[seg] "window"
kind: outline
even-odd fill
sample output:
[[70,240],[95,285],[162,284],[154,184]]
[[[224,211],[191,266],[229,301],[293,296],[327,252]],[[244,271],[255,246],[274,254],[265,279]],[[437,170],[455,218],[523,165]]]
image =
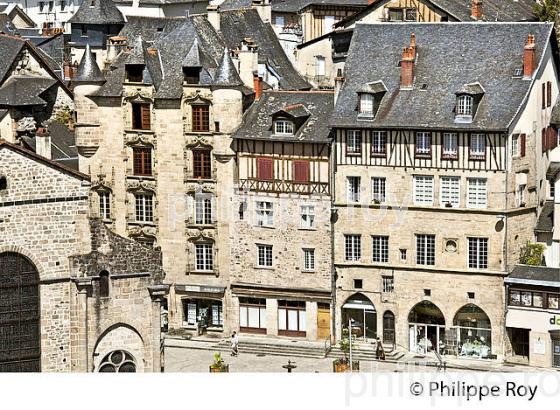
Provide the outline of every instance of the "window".
[[201,68],[199,67],[183,67],[183,81],[187,84],[199,84],[200,82],[200,78]]
[[363,287],[363,280],[361,279],[354,279],[353,282],[353,287],[356,289],[362,289]]
[[405,21],[416,21],[417,19],[417,12],[416,8],[408,8],[406,9],[405,10]]
[[125,67],[125,77],[127,82],[143,83],[143,77],[144,65],[142,64],[126,64]]
[[304,270],[309,271],[314,271],[315,269],[315,250],[313,249],[303,249],[304,255]]
[[258,244],[257,247],[258,253],[257,266],[262,267],[271,267],[273,266],[272,259],[272,245],[264,245]]
[[552,101],[552,83],[549,81],[547,81],[547,102],[546,106],[549,107],[551,107]]
[[458,152],[457,133],[443,133],[443,140],[442,159],[457,159]]
[[488,266],[488,238],[468,238],[468,267],[478,269],[486,269]]
[[441,177],[440,182],[440,205],[443,207],[459,207],[460,203],[460,177]]
[[435,265],[435,235],[418,234],[420,235],[416,235],[416,263],[420,265]]
[[67,1],[61,0],[60,3],[60,9],[62,12],[65,11],[67,3],[65,2]]
[[372,149],[371,156],[386,156],[386,147],[387,135],[386,131],[372,131],[372,142],[371,151]]
[[305,337],[306,333],[306,301],[298,301],[278,300],[278,335],[300,337]]
[[400,262],[406,262],[407,258],[407,249],[399,249],[399,258]]
[[389,21],[403,21],[404,14],[403,13],[403,9],[395,8],[390,8],[389,11]]
[[213,244],[195,244],[195,255],[196,261],[195,265],[197,271],[213,271]]
[[295,160],[292,162],[293,174],[293,178],[294,182],[299,183],[309,183],[309,161],[305,160]]
[[394,277],[390,276],[383,276],[382,279],[382,287],[383,293],[393,293],[394,289]]
[[428,132],[416,132],[416,145],[415,151],[416,155],[421,156],[429,156],[431,153],[431,134]]
[[431,296],[431,289],[424,289],[424,296],[429,297]]
[[475,299],[475,292],[467,292],[467,295],[468,299]]
[[544,109],[546,108],[546,85],[543,81],[542,85],[541,100],[541,108]]
[[385,202],[386,198],[386,178],[378,177],[374,177],[371,179],[372,183],[372,200],[381,203]]
[[361,235],[345,235],[345,260],[350,261],[359,261],[361,257]]
[[136,373],[136,364],[133,356],[126,352],[121,350],[115,350],[106,355],[100,363],[98,373]]
[[209,105],[192,105],[192,132],[209,132]]
[[265,201],[256,201],[256,210],[257,226],[273,226],[273,203]]
[[150,194],[135,194],[135,214],[137,222],[153,222],[153,196]]
[[372,248],[373,262],[380,262],[384,263],[388,262],[389,248],[389,236],[372,236]]
[[7,181],[6,177],[2,176],[0,178],[0,191],[3,191],[7,189]]
[[213,223],[212,208],[212,199],[208,197],[208,195],[201,194],[197,194],[195,197],[195,224],[204,224],[208,225]]
[[519,149],[520,135],[518,134],[514,134],[512,135],[512,139],[511,154],[513,158],[518,157],[520,154]]
[[275,16],[274,18],[275,26],[278,28],[284,28],[285,24],[285,21],[283,16]]
[[152,148],[133,148],[133,169],[134,175],[152,175]]
[[360,154],[362,147],[362,135],[360,130],[348,130],[346,134],[347,135],[346,144],[346,155]]
[[272,180],[274,175],[273,168],[273,158],[257,158],[257,179],[262,180]]
[[325,57],[321,56],[316,56],[315,67],[315,73],[317,77],[324,77],[326,73],[326,64]]
[[101,271],[99,275],[99,296],[102,297],[109,297],[109,273],[106,271]]
[[204,321],[210,327],[223,327],[223,311],[222,302],[218,300],[198,299],[182,299],[183,307],[183,325],[190,326],[195,326],[197,322]]
[[483,134],[470,134],[470,146],[469,153],[470,159],[484,159],[486,150],[486,136]]
[[333,30],[333,26],[335,23],[335,17],[333,16],[324,16],[324,30],[322,34],[325,34],[330,32]]
[[468,190],[467,197],[467,208],[474,208],[483,209],[487,207],[487,183],[485,178],[468,178],[467,181]]
[[104,220],[109,220],[111,217],[110,192],[101,192],[99,193],[100,217]]
[[526,185],[524,184],[520,184],[517,186],[516,193],[516,202],[518,207],[522,207],[525,206],[525,195]]
[[301,206],[301,228],[306,229],[314,229],[315,227],[315,219],[314,206],[304,205],[305,206]]
[[266,334],[266,299],[248,298],[239,297],[240,311],[240,331],[242,332]]
[[513,306],[517,306],[541,308],[559,310],[559,301],[560,295],[553,293],[549,293],[537,291],[510,289],[508,297],[508,305]]
[[83,37],[87,37],[88,33],[87,29],[87,25],[83,24],[80,25],[81,36]]
[[351,177],[347,177],[347,187],[348,201],[351,202],[359,202],[360,200],[360,177],[350,176]]
[[279,120],[275,120],[274,124],[275,126],[274,131],[275,129],[275,134],[292,135],[293,135],[294,131],[294,126],[292,121],[283,119],[277,119]]
[[199,179],[209,179],[212,177],[211,166],[211,150],[205,149],[199,149],[197,150],[193,150],[193,177]]
[[471,96],[466,95],[462,95],[457,98],[457,113],[456,111],[457,116],[464,117],[472,117],[473,113],[473,97]]
[[360,95],[359,102],[359,114],[367,116],[373,116],[373,96],[374,95],[365,93]]
[[434,178],[431,176],[413,176],[414,184],[414,205],[433,205],[434,193]]
[[150,105],[143,103],[132,103],[132,125],[133,129],[144,130],[148,130],[151,128],[151,124],[150,117],[151,117],[150,110]]

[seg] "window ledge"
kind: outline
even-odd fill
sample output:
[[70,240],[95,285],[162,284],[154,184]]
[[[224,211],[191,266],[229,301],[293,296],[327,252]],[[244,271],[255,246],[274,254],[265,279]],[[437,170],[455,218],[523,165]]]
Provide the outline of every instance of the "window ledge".
[[318,229],[316,228],[309,228],[305,227],[301,227],[299,228],[298,229],[298,230],[305,231],[315,231]]
[[371,156],[371,157],[378,158],[386,158],[386,152],[382,153],[373,153],[372,151]]
[[255,224],[254,227],[259,228],[271,229],[275,229],[277,228],[273,225],[261,225]]
[[265,270],[269,270],[271,271],[275,270],[275,267],[271,266],[264,266],[254,265],[254,269]]
[[354,156],[358,157],[362,155],[362,153],[360,152],[346,152],[346,156]]
[[308,273],[313,274],[311,273],[316,273],[316,270],[310,270],[302,269],[301,272],[304,273]]
[[126,128],[123,130],[127,133],[137,133],[142,134],[140,133],[147,134],[155,134],[155,131],[154,131],[150,129],[138,129],[130,128]]
[[155,181],[156,179],[156,178],[153,174],[151,175],[144,175],[130,174],[125,176],[130,179],[147,180],[151,180]]

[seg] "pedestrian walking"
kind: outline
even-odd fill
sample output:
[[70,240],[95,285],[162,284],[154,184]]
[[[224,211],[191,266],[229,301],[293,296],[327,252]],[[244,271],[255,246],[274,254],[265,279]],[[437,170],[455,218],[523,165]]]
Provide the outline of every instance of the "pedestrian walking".
[[231,337],[231,356],[238,356],[239,351],[238,350],[238,346],[239,342],[238,337],[236,332],[234,331]]
[[377,359],[380,360],[385,360],[385,354],[381,340],[378,337],[377,340],[377,344],[376,351]]

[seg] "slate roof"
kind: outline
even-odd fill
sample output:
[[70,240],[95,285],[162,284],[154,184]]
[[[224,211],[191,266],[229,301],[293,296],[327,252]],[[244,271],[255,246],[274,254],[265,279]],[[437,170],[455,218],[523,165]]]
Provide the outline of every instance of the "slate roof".
[[[378,23],[374,24],[358,24],[354,32],[345,67],[345,82],[339,95],[332,119],[333,127],[425,128],[507,130],[524,102],[533,82],[513,77],[515,70],[522,67],[523,54],[528,34],[535,35],[537,60],[539,64],[545,48],[556,44],[551,23],[416,23],[407,24]],[[467,84],[472,84],[479,82],[485,91],[472,123],[454,123],[455,92]],[[368,83],[382,80],[388,90],[382,98],[378,112],[373,121],[361,121],[357,117],[358,90]],[[416,36],[417,56],[414,66],[414,88],[410,90],[400,90],[400,63],[403,47],[410,45],[411,32]]]
[[296,13],[305,8],[311,5],[326,5],[341,6],[362,7],[366,7],[368,4],[368,0],[271,0],[272,8],[272,12],[277,12]]
[[17,75],[9,78],[0,88],[0,106],[24,106],[45,105],[46,101],[40,97],[41,94],[58,82],[55,79],[42,77],[37,77],[26,75]]
[[[509,21],[513,22],[526,21],[538,21],[532,9],[535,4],[535,0],[517,0],[513,1],[501,0],[482,0],[482,21]],[[472,21],[471,12],[471,0],[428,0],[428,2],[445,11],[456,18],[460,21]]]
[[537,223],[534,230],[538,232],[552,232],[554,225],[554,201],[545,201],[544,205],[538,218]]
[[[241,127],[236,132],[233,138],[244,139],[253,139],[279,141],[312,142],[326,143],[330,141],[330,130],[328,126],[328,121],[333,109],[334,92],[318,91],[265,91],[262,95],[260,100],[254,102],[244,115]],[[274,114],[281,114],[282,116],[291,115],[299,126],[293,136],[274,135],[272,129],[272,122]]]
[[[97,24],[101,25],[106,24],[125,24],[125,19],[123,15],[119,10],[112,0],[83,0],[76,13],[67,21],[72,24]],[[90,5],[94,2],[93,6]]]
[[[159,5],[180,4],[187,4],[205,2],[203,3],[208,3],[208,0],[139,0],[140,5],[146,4],[144,5]],[[133,3],[133,0],[113,0],[114,3],[121,4],[129,4]]]
[[510,274],[510,275],[505,278],[505,282],[508,283],[531,284],[549,286],[560,286],[560,268],[546,267],[542,266],[516,265]]
[[0,56],[3,56],[0,59],[0,84],[4,78],[5,78],[13,63],[19,53],[25,45],[25,41],[20,38],[13,37],[5,35],[0,35]]
[[249,37],[258,45],[258,50],[259,62],[266,63],[278,73],[279,77],[279,88],[286,90],[301,90],[310,89],[311,87],[299,74],[295,69],[285,53],[271,25],[262,21],[258,13],[255,9],[246,9],[242,10],[225,11],[220,13],[220,30],[226,42],[229,49],[233,50],[237,49],[245,38]]
[[551,115],[550,123],[554,125],[560,125],[560,98],[558,98],[552,110]]
[[73,83],[80,82],[104,82],[105,79],[91,51],[89,44],[86,44],[86,48],[78,67],[76,74],[72,80]]
[[232,10],[236,10],[250,8],[252,7],[252,0],[225,0],[220,4],[219,5],[219,10],[221,11]]

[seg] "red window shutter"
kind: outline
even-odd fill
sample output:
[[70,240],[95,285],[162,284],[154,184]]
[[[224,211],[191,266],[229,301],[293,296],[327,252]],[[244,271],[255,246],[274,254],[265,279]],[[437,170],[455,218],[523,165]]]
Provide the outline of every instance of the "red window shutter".
[[257,161],[257,178],[261,180],[272,180],[273,178],[273,159],[269,158],[258,158]]
[[542,109],[545,109],[546,107],[546,87],[545,83],[542,83]]
[[552,84],[549,80],[549,82],[547,82],[547,107],[549,107],[551,106],[552,94]]
[[293,163],[293,178],[295,182],[305,183],[309,182],[309,161],[303,160],[294,160]]
[[149,130],[151,128],[150,115],[150,106],[146,104],[142,104],[144,105],[141,105],[141,128],[145,130]]
[[520,137],[520,155],[521,157],[525,157],[526,153],[526,134],[521,134]]

